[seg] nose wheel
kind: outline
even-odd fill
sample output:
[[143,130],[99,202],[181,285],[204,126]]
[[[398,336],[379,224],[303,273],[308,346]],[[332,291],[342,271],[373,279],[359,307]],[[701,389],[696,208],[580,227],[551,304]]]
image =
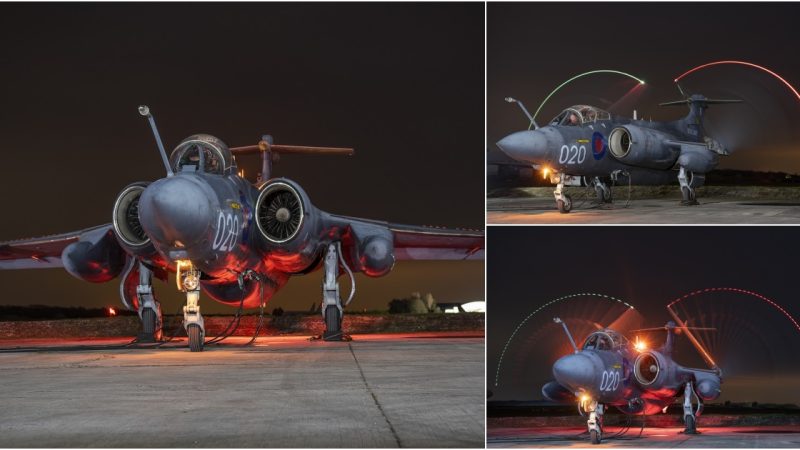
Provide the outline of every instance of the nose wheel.
[[595,400],[587,399],[581,403],[580,407],[587,413],[589,414],[587,422],[587,426],[591,442],[594,446],[602,442],[602,418],[604,410],[604,407]]
[[183,325],[187,333],[189,344],[190,352],[198,352],[203,350],[205,336],[204,321],[200,311],[199,303],[200,289],[199,283],[200,277],[200,272],[194,267],[190,261],[178,261],[176,279],[179,289],[186,294],[186,304],[183,309],[184,315]]
[[560,213],[564,214],[569,213],[572,209],[573,204],[572,199],[569,195],[563,193],[563,189],[565,180],[565,176],[562,172],[559,176],[559,180],[554,193],[555,198],[557,206]]

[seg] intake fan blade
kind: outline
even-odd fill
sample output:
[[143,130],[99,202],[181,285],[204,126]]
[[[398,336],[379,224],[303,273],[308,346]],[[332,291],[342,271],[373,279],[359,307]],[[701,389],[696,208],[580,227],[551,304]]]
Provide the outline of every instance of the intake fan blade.
[[257,219],[260,227],[268,239],[278,243],[290,240],[299,230],[303,217],[303,211],[301,201],[294,191],[278,186],[273,188],[267,188],[258,206]]

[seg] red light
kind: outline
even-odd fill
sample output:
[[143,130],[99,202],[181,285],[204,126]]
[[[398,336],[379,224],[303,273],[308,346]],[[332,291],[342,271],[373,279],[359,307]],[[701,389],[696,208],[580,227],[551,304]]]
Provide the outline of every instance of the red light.
[[117,314],[114,308],[112,307],[108,307],[108,313],[110,317],[116,316]]
[[747,295],[762,300],[777,310],[790,320],[795,328],[800,332],[800,325],[791,314],[775,302],[760,294],[755,292],[737,288],[723,287],[719,288],[709,288],[695,291],[687,294],[674,300],[667,305],[668,310],[674,305],[688,298],[707,292],[733,292]]
[[718,61],[705,64],[693,68],[674,79],[676,83],[682,78],[696,71],[707,67],[724,64],[736,64],[756,68],[768,73],[778,79],[792,91],[800,101],[800,93],[789,83],[783,78],[776,73],[764,67],[751,63],[740,61],[727,60],[725,61]]

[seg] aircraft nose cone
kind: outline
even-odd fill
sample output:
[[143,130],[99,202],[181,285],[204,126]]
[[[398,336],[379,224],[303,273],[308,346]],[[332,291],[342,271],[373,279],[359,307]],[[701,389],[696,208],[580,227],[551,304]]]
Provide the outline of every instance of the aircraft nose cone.
[[587,356],[579,353],[565,356],[556,361],[553,367],[553,374],[558,383],[569,388],[574,391],[579,390],[579,388],[592,388],[594,385],[595,374],[594,365],[591,359]]
[[544,159],[547,146],[547,140],[545,135],[541,131],[531,130],[516,132],[505,137],[495,144],[505,153],[516,160],[534,163],[540,162]]
[[214,215],[212,206],[213,192],[206,182],[196,175],[177,175],[172,177],[161,179],[149,185],[141,195],[139,207],[140,221],[144,230],[152,240],[164,246],[176,248],[189,248],[209,239],[210,230],[213,225]]

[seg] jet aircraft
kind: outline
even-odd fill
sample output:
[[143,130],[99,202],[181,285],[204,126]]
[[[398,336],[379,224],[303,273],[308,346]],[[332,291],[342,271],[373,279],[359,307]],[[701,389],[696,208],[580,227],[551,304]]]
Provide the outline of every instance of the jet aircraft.
[[[261,307],[294,276],[323,270],[321,313],[325,322],[324,340],[341,340],[343,311],[355,294],[354,272],[373,277],[388,275],[397,260],[458,260],[483,258],[484,232],[403,225],[327,213],[315,207],[301,185],[289,179],[272,177],[273,158],[280,154],[353,154],[353,149],[278,145],[267,135],[256,145],[230,148],[218,138],[205,134],[192,135],[178,144],[168,159],[149,108],[141,105],[139,113],[148,119],[168,176],[153,182],[136,182],[121,190],[110,212],[111,223],[58,235],[0,243],[0,269],[62,268],[79,279],[100,284],[120,276],[119,293],[124,307],[138,312],[143,327],[138,339],[153,342],[162,338],[162,314],[152,286],[153,276],[166,281],[168,272],[176,272],[177,288],[186,294],[183,323],[191,351],[202,351],[206,332],[198,301],[201,290],[218,302],[240,308]],[[261,154],[262,168],[255,185],[238,174],[235,155]],[[340,297],[338,278],[344,271],[351,279],[351,290],[345,302]]]
[[567,214],[572,208],[572,198],[563,192],[564,185],[594,186],[599,202],[612,203],[612,195],[608,183],[647,185],[671,184],[677,176],[682,194],[682,205],[697,205],[695,189],[704,184],[706,174],[718,165],[720,156],[729,155],[729,149],[708,135],[704,128],[704,113],[710,104],[738,103],[742,100],[720,100],[708,99],[701,95],[691,95],[683,100],[661,103],[661,106],[689,105],[689,114],[683,118],[669,122],[655,122],[647,120],[637,120],[635,112],[633,119],[612,115],[608,112],[593,106],[579,105],[568,107],[545,126],[539,127],[521,102],[508,96],[505,101],[518,104],[536,129],[514,132],[496,143],[501,150],[516,160],[527,163],[550,174],[550,182],[557,185],[554,194],[558,210]]
[[[691,333],[692,327],[688,327],[676,317],[679,325],[670,320],[664,328],[667,333],[666,341],[659,349],[649,349],[643,341],[631,342],[620,333],[611,329],[604,329],[593,332],[586,339],[582,347],[578,349],[565,323],[558,318],[553,320],[562,325],[574,350],[573,354],[563,356],[554,363],[552,370],[555,381],[548,382],[542,388],[543,397],[555,402],[570,404],[578,400],[578,411],[583,416],[588,414],[587,425],[592,444],[599,444],[602,440],[603,427],[602,418],[606,406],[614,406],[625,414],[653,415],[663,411],[683,394],[683,417],[685,425],[684,433],[696,434],[696,418],[702,413],[703,401],[715,400],[721,393],[721,370],[712,362],[712,370],[682,367],[672,359],[675,330],[682,330],[695,345],[700,346]],[[693,397],[697,403],[696,409],[692,403]],[[708,356],[702,349],[701,354]]]

